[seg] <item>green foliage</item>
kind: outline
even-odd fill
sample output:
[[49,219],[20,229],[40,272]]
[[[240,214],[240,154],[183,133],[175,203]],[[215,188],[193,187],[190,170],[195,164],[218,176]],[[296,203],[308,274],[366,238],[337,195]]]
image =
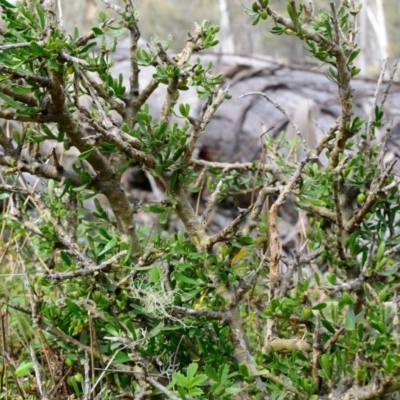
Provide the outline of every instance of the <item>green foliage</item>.
[[198,364],[193,363],[188,366],[186,376],[181,373],[174,373],[172,376],[172,381],[170,385],[172,387],[177,385],[179,393],[183,399],[187,396],[198,396],[204,394],[203,390],[199,387],[207,379],[207,375],[203,374],[196,374],[198,368]]
[[[0,119],[19,122],[12,130],[0,128],[1,162],[4,177],[0,197],[3,202],[1,249],[3,272],[11,278],[0,286],[2,300],[2,388],[10,399],[31,391],[34,383],[51,398],[86,397],[101,383],[106,398],[147,395],[186,398],[232,399],[294,398],[315,400],[319,396],[377,398],[397,389],[400,376],[397,291],[399,283],[398,273],[399,209],[398,180],[384,164],[384,145],[375,141],[375,129],[385,125],[383,103],[374,104],[369,120],[353,114],[351,80],[359,71],[352,65],[361,50],[349,40],[358,10],[343,1],[337,13],[320,12],[314,16],[305,4],[287,1],[286,19],[276,14],[266,0],[255,2],[246,11],[256,25],[270,17],[276,24],[271,33],[298,36],[316,60],[328,65],[326,77],[340,86],[341,119],[315,149],[308,149],[302,161],[294,157],[303,141],[263,136],[263,144],[273,163],[259,159],[241,165],[194,160],[196,144],[228,93],[221,88],[222,77],[192,54],[217,45],[218,28],[206,21],[197,26],[182,52],[172,56],[165,51],[169,44],[155,38],[148,49],[136,48],[140,36],[137,12],[128,0],[116,24],[100,12],[101,24],[85,36],[65,34],[54,19],[55,12],[49,4],[13,5],[1,0],[6,28],[0,42]],[[301,229],[302,247],[298,250],[280,248],[279,218],[284,205],[301,209],[308,218],[307,229]],[[164,190],[161,197],[130,202],[119,181],[130,165]],[[111,76],[112,52],[124,32],[130,34],[131,87],[124,86],[122,76]],[[220,205],[251,194],[251,199],[222,230],[210,224]],[[159,116],[152,113],[147,100],[160,84],[168,87]],[[203,101],[200,115],[188,102],[179,102],[179,93],[193,87]],[[139,67],[153,69],[153,80],[144,88],[139,88]],[[34,192],[24,183],[26,171],[46,181]],[[63,153],[56,152],[56,142],[66,151],[72,147],[78,150],[70,166],[63,162]],[[90,96],[90,108],[80,102],[82,95]],[[202,192],[209,193],[209,200],[203,203]],[[318,158],[324,152],[326,165]]]

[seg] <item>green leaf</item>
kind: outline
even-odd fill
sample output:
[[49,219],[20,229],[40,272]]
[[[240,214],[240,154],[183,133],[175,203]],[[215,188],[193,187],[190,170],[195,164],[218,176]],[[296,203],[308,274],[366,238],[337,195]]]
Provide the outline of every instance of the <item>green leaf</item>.
[[375,118],[377,121],[381,120],[384,114],[384,112],[377,106],[375,106]]
[[99,14],[99,18],[101,22],[104,22],[106,20],[107,16],[105,12],[104,11],[100,11]]
[[67,383],[68,385],[73,387],[75,394],[76,398],[79,398],[80,392],[78,385],[76,381],[73,376],[68,376],[67,381]]
[[33,364],[34,363],[30,361],[28,362],[22,362],[15,370],[15,374],[18,378],[19,377],[25,376],[29,374],[34,370]]
[[193,279],[188,277],[177,271],[174,271],[173,275],[177,281],[178,281],[198,286],[199,284],[204,285],[204,281],[203,283],[200,279]]
[[163,213],[162,213],[159,218],[159,223],[162,224],[166,224],[168,221],[169,216],[169,212],[167,211]]
[[185,104],[181,103],[180,105],[179,103],[179,110],[182,116],[187,118],[189,115],[190,110],[190,106],[189,104]]
[[27,106],[24,104],[16,101],[7,95],[1,92],[0,93],[0,99],[1,99],[8,105],[20,111],[27,111],[29,115],[37,112],[37,109],[32,107]]
[[53,134],[53,133],[50,129],[46,124],[40,124],[40,127],[43,132],[44,132],[48,139],[57,140],[57,136]]
[[149,282],[152,283],[159,283],[162,278],[162,270],[157,266],[153,266],[149,271]]
[[335,274],[331,273],[327,273],[326,278],[330,284],[335,285],[337,281],[337,276]]
[[67,253],[63,250],[61,250],[60,253],[60,255],[65,264],[69,267],[71,267],[72,263],[72,262]]
[[81,54],[86,52],[92,48],[96,46],[96,42],[90,42],[87,44],[78,51],[78,54]]
[[11,195],[8,193],[0,193],[0,200],[3,200],[9,197]]
[[150,212],[158,214],[160,214],[166,211],[166,209],[167,208],[154,205],[144,205],[140,206],[143,211]]
[[250,245],[254,243],[254,238],[250,236],[243,236],[238,238],[238,242],[240,242],[242,244],[246,245]]
[[249,378],[251,376],[250,371],[247,365],[245,364],[240,364],[239,366],[239,370],[240,374],[244,376],[245,378]]
[[204,393],[202,389],[195,387],[194,388],[190,388],[188,391],[188,395],[192,397],[193,399],[193,396],[199,396]]
[[197,94],[199,99],[204,99],[208,97],[209,97],[210,93],[209,91],[197,89]]
[[43,7],[37,2],[35,2],[35,5],[37,13],[39,17],[40,28],[45,29],[46,25],[46,16]]
[[357,336],[359,341],[361,342],[363,338],[364,332],[364,327],[363,323],[358,323],[357,328]]
[[270,32],[273,34],[278,35],[282,35],[284,33],[284,29],[280,27],[276,26],[272,28]]
[[327,37],[331,40],[333,39],[332,30],[330,19],[328,14],[326,13],[325,12],[326,17],[324,21],[324,25],[326,29]]
[[266,369],[261,369],[263,370],[260,370],[254,373],[254,376],[260,376],[267,375],[271,373],[270,371]]
[[256,26],[259,22],[261,17],[260,16],[259,14],[252,23],[253,26]]
[[44,55],[45,53],[45,51],[43,47],[38,44],[34,41],[31,41],[29,47],[30,49],[33,54],[37,56]]
[[179,373],[175,373],[172,375],[173,381],[175,381],[179,385],[186,388],[187,383],[187,379],[183,374],[178,372]]
[[109,335],[114,336],[119,336],[119,334],[115,327],[114,326],[110,324],[106,324],[105,327],[106,333],[107,331]]
[[176,162],[180,157],[183,153],[183,149],[179,148],[180,149],[177,149],[172,158],[173,162]]
[[334,334],[336,332],[334,328],[330,322],[325,319],[321,319],[321,322],[324,327],[331,333]]
[[338,83],[338,75],[337,70],[332,67],[329,67],[328,70],[329,71],[328,76],[327,76],[329,80],[336,84]]
[[287,11],[289,16],[294,23],[296,19],[294,8],[293,10],[293,8],[291,3],[288,3],[287,6]]
[[347,330],[351,331],[355,329],[356,321],[355,315],[354,312],[354,308],[352,304],[348,306],[348,309],[344,325]]
[[376,255],[376,262],[377,262],[381,261],[382,257],[383,257],[386,245],[387,244],[383,241],[379,243],[378,249]]
[[81,308],[76,305],[73,301],[68,298],[66,300],[66,305],[72,313],[76,316],[81,316]]
[[188,366],[186,376],[187,374],[188,381],[192,380],[198,369],[198,364],[196,363],[192,363]]
[[[206,365],[204,368],[204,369],[207,374],[209,378],[216,382],[222,382],[219,375],[215,369],[211,366],[210,365]],[[221,368],[224,368],[228,365],[224,364],[219,370],[221,370]],[[228,370],[229,372],[229,368],[228,366]]]
[[94,32],[96,36],[100,36],[103,35],[104,32],[99,28],[97,27],[92,27],[92,31]]
[[219,382],[223,385],[225,385],[229,380],[229,365],[227,364],[222,365],[224,366],[220,366],[220,367],[218,370]]
[[[100,227],[98,230],[101,235],[107,240],[109,241],[112,240],[112,236],[104,229]],[[101,212],[103,211],[100,204],[96,205],[96,209],[98,207],[101,209],[98,209],[100,213]],[[98,200],[99,199],[94,199],[96,204],[96,201],[97,200],[97,203],[99,203]]]
[[172,193],[174,191],[178,177],[179,173],[176,169],[175,171],[172,172],[169,185],[169,191]]
[[11,88],[14,92],[19,93],[24,93],[22,94],[28,93],[32,93],[33,89],[33,87],[31,86],[23,86],[15,84],[11,84]]
[[146,335],[146,340],[150,339],[151,338],[155,337],[162,331],[165,324],[164,321],[161,321],[159,324],[148,333]]
[[185,400],[187,399],[186,394],[184,390],[181,386],[178,386],[178,392],[181,398],[181,399]]
[[312,198],[307,196],[302,196],[304,200],[305,200],[311,204],[317,206],[322,206],[322,207],[326,206],[326,205],[325,201],[316,198]]
[[320,358],[320,364],[327,378],[330,379],[332,370],[331,367],[331,362],[328,355],[327,354],[323,354]]
[[361,72],[361,69],[357,67],[352,67],[351,72],[351,77],[355,77],[357,75]]
[[358,48],[354,50],[350,55],[348,59],[348,64],[352,63],[356,57],[357,57],[361,50],[361,48]]
[[88,159],[86,158],[90,157],[94,150],[94,148],[92,148],[79,154],[78,159],[81,160]]
[[227,388],[226,387],[225,392],[226,394],[235,395],[240,393],[244,390],[243,389],[236,386],[232,386]]
[[385,266],[389,259],[388,257],[385,257],[381,259],[376,265],[376,269],[378,270]]
[[131,358],[125,352],[119,351],[121,352],[118,352],[113,361],[113,363],[118,364],[122,364],[131,360]]
[[14,5],[10,3],[5,0],[0,0],[0,4],[6,6],[4,7],[12,8],[10,9],[17,8]]
[[74,27],[74,32],[73,36],[74,40],[78,39],[79,37],[79,30],[77,26]]
[[325,303],[320,303],[312,307],[313,310],[321,310],[326,308],[327,306],[327,304]]
[[201,292],[204,290],[204,286],[200,286],[202,287],[197,287],[194,289],[184,293],[181,297],[182,299],[182,301],[186,302],[193,299],[194,298]]
[[21,144],[21,135],[19,131],[14,131],[13,133],[13,137],[19,147]]
[[90,182],[87,182],[82,185],[78,187],[74,187],[72,190],[75,192],[78,192],[82,191],[87,188],[90,184]]
[[164,121],[154,129],[154,137],[159,140],[161,140],[163,137],[166,130],[168,126],[168,122]]
[[128,320],[127,322],[126,320],[126,325],[129,331],[128,335],[131,339],[136,340],[137,340],[138,337],[137,334],[135,327],[132,321]]
[[115,247],[118,243],[118,239],[115,237],[113,238],[112,238],[100,252],[98,255],[98,257],[102,256],[103,255]]

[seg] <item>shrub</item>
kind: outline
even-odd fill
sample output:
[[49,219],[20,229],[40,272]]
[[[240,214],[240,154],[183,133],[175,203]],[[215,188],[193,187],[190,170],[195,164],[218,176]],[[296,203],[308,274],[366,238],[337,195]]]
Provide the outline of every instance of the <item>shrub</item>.
[[[170,55],[161,40],[146,49],[137,47],[140,36],[138,16],[130,0],[123,9],[104,0],[120,17],[117,23],[100,13],[101,24],[84,35],[63,32],[52,0],[13,5],[0,0],[6,27],[2,33],[0,63],[2,174],[2,274],[8,276],[2,285],[2,371],[0,385],[7,398],[91,398],[168,398],[257,399],[378,398],[399,391],[400,379],[398,288],[398,181],[384,161],[390,127],[381,142],[375,139],[375,130],[385,125],[383,106],[391,82],[380,99],[376,95],[369,119],[353,114],[351,80],[360,72],[353,63],[360,51],[355,42],[357,8],[349,1],[315,15],[307,4],[287,1],[287,16],[277,14],[266,0],[259,0],[246,10],[255,24],[273,17],[273,34],[297,36],[315,58],[326,65],[328,78],[337,84],[342,115],[314,149],[305,148],[304,133],[296,129],[297,141],[263,136],[266,156],[244,163],[220,163],[194,159],[196,144],[221,103],[230,95],[218,76],[193,55],[217,44],[218,28],[204,21],[189,36],[181,54]],[[130,201],[121,184],[121,175],[132,165],[163,187],[162,200]],[[309,228],[299,230],[303,245],[285,257],[281,245],[279,223],[284,205],[298,208],[300,217],[308,216]],[[120,78],[110,75],[111,52],[123,32],[129,33],[131,71],[128,89]],[[236,211],[235,218],[219,231],[208,228],[221,200],[253,192],[251,204]],[[179,99],[179,93],[192,87],[205,102],[199,115]],[[167,89],[159,117],[151,116],[147,102],[163,84]],[[139,87],[140,68],[156,68],[152,79],[144,89]],[[78,155],[70,167],[65,164],[61,149],[75,148]],[[282,156],[285,147],[293,156],[302,148],[304,158]],[[40,177],[40,184],[28,185],[29,176]],[[89,96],[91,107],[85,106],[82,95]],[[254,93],[272,101],[265,93]],[[195,198],[202,204],[198,213]],[[326,166],[319,160],[325,154]]]

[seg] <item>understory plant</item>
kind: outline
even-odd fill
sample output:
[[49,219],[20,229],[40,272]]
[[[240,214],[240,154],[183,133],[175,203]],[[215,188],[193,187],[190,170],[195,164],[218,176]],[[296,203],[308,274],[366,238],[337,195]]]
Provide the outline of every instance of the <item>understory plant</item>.
[[[207,21],[195,25],[180,53],[167,52],[167,43],[155,38],[148,47],[139,47],[139,16],[131,0],[123,8],[103,0],[115,13],[115,19],[100,11],[100,24],[85,34],[63,31],[61,15],[54,0],[20,2],[15,4],[0,0],[4,26],[0,32],[0,158],[1,172],[0,197],[2,203],[0,249],[1,281],[0,342],[0,399],[146,399],[389,399],[400,390],[398,234],[399,180],[392,172],[394,164],[385,164],[386,145],[390,137],[390,122],[382,110],[395,72],[384,85],[385,63],[369,117],[354,115],[352,81],[359,71],[354,62],[361,50],[356,43],[356,19],[360,8],[355,1],[330,2],[330,8],[316,13],[308,2],[287,0],[287,15],[278,14],[267,0],[259,0],[245,7],[254,25],[271,17],[275,24],[270,34],[292,36],[306,47],[312,57],[326,68],[327,78],[336,83],[341,115],[313,149],[307,147],[304,133],[295,124],[296,140],[262,134],[263,150],[260,157],[244,163],[226,163],[196,159],[196,146],[223,101],[229,101],[228,87],[197,54],[216,45],[218,28]],[[129,35],[130,77],[127,86],[121,76],[112,76],[113,52],[121,35]],[[120,180],[134,169],[148,179],[157,195],[148,199],[132,198]],[[280,222],[285,219],[285,206],[294,209],[302,223],[295,224],[300,240],[298,248],[282,248]],[[221,229],[212,224],[223,202],[235,204],[235,195],[251,197],[245,207],[232,206],[232,217]],[[180,100],[181,91],[194,90],[202,102],[200,110]],[[155,116],[149,105],[152,95],[165,88],[160,112]],[[154,75],[145,86],[139,84],[141,70],[152,69]],[[242,93],[266,98],[291,119],[284,109],[265,93]],[[375,136],[378,129],[385,131],[381,140]],[[65,154],[72,154],[73,161],[67,164]]]

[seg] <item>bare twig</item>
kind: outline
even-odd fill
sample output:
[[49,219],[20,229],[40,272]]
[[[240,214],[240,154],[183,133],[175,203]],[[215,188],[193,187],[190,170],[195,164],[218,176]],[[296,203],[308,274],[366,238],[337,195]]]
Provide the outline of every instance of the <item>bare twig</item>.
[[213,320],[218,320],[223,321],[227,320],[228,317],[226,313],[221,312],[205,310],[198,310],[177,306],[172,306],[171,309],[171,313],[174,315],[178,315],[194,317],[205,317],[206,319]]
[[266,94],[261,92],[248,92],[238,97],[239,99],[248,96],[253,95],[257,95],[261,96],[269,102],[288,119],[290,123],[293,127],[296,134],[300,140],[304,150],[306,154],[307,152],[307,148],[306,141],[301,132],[299,128],[287,111],[277,102],[271,98]]
[[96,266],[92,265],[86,266],[82,269],[64,273],[44,274],[44,278],[53,280],[57,281],[61,281],[81,276],[93,275],[96,272],[103,270],[109,267],[119,259],[124,256],[128,254],[128,251],[124,250],[111,257],[107,260]]
[[148,377],[147,380],[151,385],[163,393],[168,399],[173,400],[180,400],[180,397],[176,396],[176,395],[164,386],[153,378],[152,377]]
[[109,0],[100,0],[102,1],[110,8],[117,13],[122,16],[124,11],[123,8],[120,7],[116,5]]
[[251,211],[253,207],[251,206],[244,210],[239,210],[239,215],[227,226],[214,236],[209,239],[208,246],[210,247],[214,244],[220,242],[224,240],[231,234],[232,234],[239,225],[250,212]]
[[30,345],[30,352],[31,358],[34,368],[36,380],[41,398],[43,400],[48,400],[49,398],[44,384],[41,376],[39,364],[34,350]]
[[381,70],[376,87],[373,99],[373,103],[371,109],[370,115],[366,127],[366,137],[363,142],[364,164],[367,171],[369,166],[370,160],[370,143],[374,137],[373,133],[374,129],[373,122],[375,115],[375,109],[377,106],[378,101],[378,97],[382,83],[384,75],[385,75],[388,61],[388,57],[383,60],[383,64]]

